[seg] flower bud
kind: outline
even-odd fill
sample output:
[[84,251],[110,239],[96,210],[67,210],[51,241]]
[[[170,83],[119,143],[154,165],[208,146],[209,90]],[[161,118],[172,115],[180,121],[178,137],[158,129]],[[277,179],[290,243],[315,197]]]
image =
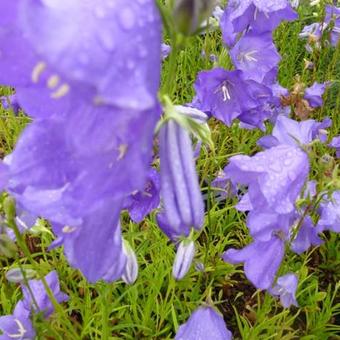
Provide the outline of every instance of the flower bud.
[[174,10],[174,17],[176,28],[179,32],[187,36],[194,34],[199,28],[201,24],[211,13],[215,0],[176,0]]
[[14,283],[22,283],[26,280],[25,279],[29,280],[35,278],[37,274],[35,270],[27,268],[11,268],[13,269],[9,269],[6,273],[5,276],[8,281]]
[[126,256],[127,259],[124,273],[122,276],[122,280],[127,284],[132,284],[137,280],[138,274],[138,264],[136,255],[134,251],[128,242],[124,240],[123,245],[123,251]]
[[188,239],[181,241],[181,242],[178,247],[175,259],[173,266],[172,274],[173,276],[176,280],[180,280],[186,275],[190,268],[195,252],[195,246],[193,241]]

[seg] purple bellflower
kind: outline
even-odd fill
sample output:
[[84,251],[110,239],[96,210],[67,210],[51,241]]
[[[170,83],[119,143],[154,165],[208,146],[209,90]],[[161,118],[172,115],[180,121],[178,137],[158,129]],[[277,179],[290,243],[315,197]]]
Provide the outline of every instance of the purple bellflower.
[[[78,95],[88,94],[94,103],[113,105],[119,108],[145,110],[155,106],[159,80],[159,73],[154,66],[160,64],[160,19],[153,1],[127,3],[123,0],[117,1],[111,5],[107,3],[99,4],[93,2],[85,4],[79,0],[70,2],[64,1],[53,4],[40,1],[20,1],[0,5],[1,13],[7,13],[1,20],[0,25],[4,27],[0,36],[1,45],[6,47],[7,52],[2,54],[0,61],[1,78],[0,82],[16,87],[19,101],[23,101],[28,107],[29,95],[32,103],[36,98],[40,90],[41,100],[51,104],[51,110],[58,107],[65,109],[74,99]],[[13,60],[17,60],[18,64],[13,68]],[[25,50],[25,61],[20,57]],[[129,44],[121,43],[129,40]]]
[[243,113],[253,109],[257,108],[266,102],[272,95],[270,89],[256,81],[244,78],[244,74],[240,70],[232,71],[228,71],[221,68],[216,68],[212,70],[200,72],[196,81],[195,87],[197,98],[198,108],[205,112],[208,112],[221,121],[230,126],[235,118],[239,117]]
[[249,79],[253,79],[261,84],[268,72],[269,72],[277,66],[281,58],[277,51],[272,39],[270,32],[259,34],[255,34],[249,33],[243,36],[235,45],[231,50],[230,53],[232,60],[236,68],[244,72],[244,76]]
[[230,163],[225,169],[226,174],[235,185],[236,183],[248,186],[248,192],[250,201],[254,209],[259,209],[268,208],[279,214],[283,214],[290,213],[295,210],[295,202],[308,176],[309,168],[308,157],[303,151],[296,147],[288,145],[280,145],[259,153],[251,157],[242,155],[238,155],[230,158]]
[[329,147],[337,149],[336,150],[336,157],[339,158],[340,158],[340,136],[335,136],[337,137],[334,137],[329,145]]
[[152,152],[154,128],[159,117],[157,96],[160,80],[161,46],[161,21],[155,4],[152,0],[128,2],[122,0],[111,3],[84,2],[79,0],[69,2],[21,1],[1,3],[0,34],[0,45],[6,47],[0,57],[0,83],[15,87],[18,100],[24,111],[36,118],[25,130],[12,154],[6,157],[5,164],[0,163],[0,186],[5,187],[28,212],[49,219],[58,237],[56,244],[63,244],[65,253],[72,265],[80,269],[91,282],[104,278],[110,281],[122,276],[126,259],[122,250],[120,230],[118,223],[120,211],[127,196],[133,192],[143,190],[147,177]]
[[330,35],[330,41],[332,46],[336,47],[340,39],[340,7],[332,6],[327,4],[326,8],[326,12],[325,23],[330,24],[332,23],[333,27],[331,30]]
[[187,322],[180,326],[176,335],[175,340],[196,340],[200,339],[221,340],[232,340],[232,334],[227,328],[222,316],[211,307],[200,307],[194,311],[190,317]]
[[297,19],[297,14],[292,8],[288,0],[272,0],[268,1],[260,0],[230,0],[221,19],[221,28],[224,42],[230,47],[235,44],[238,34],[244,31],[249,30],[255,33],[261,33],[274,30],[284,19],[289,21]]
[[323,103],[322,96],[324,93],[326,88],[326,84],[324,83],[319,83],[315,82],[313,85],[305,90],[305,94],[304,98],[309,102],[309,104],[312,108],[321,107]]
[[312,246],[318,246],[322,244],[323,240],[319,238],[317,229],[314,225],[312,220],[308,215],[304,220],[298,233],[296,237],[293,241],[291,245],[291,250],[298,254],[301,254],[306,251]]
[[233,264],[244,263],[244,270],[247,277],[258,289],[267,289],[271,287],[274,281],[277,272],[284,256],[285,244],[283,239],[278,235],[273,235],[271,239],[267,241],[259,241],[255,240],[250,244],[241,250],[233,249],[227,250],[223,255],[223,261]]
[[160,200],[160,177],[158,172],[154,169],[150,168],[147,178],[147,182],[145,183],[144,190],[135,192],[128,196],[124,203],[124,208],[127,209],[132,220],[136,223],[140,223],[148,214],[159,206]]
[[326,118],[321,123],[311,119],[300,122],[281,115],[276,118],[276,123],[272,132],[272,135],[262,137],[258,141],[258,145],[259,145],[265,148],[270,148],[281,144],[292,145],[290,146],[306,145],[310,144],[314,139],[318,138],[323,141],[323,137],[320,135],[320,131],[323,130],[331,125],[331,119]]
[[278,278],[277,282],[274,286],[273,288],[269,289],[269,291],[272,295],[280,297],[280,301],[282,305],[284,308],[288,308],[292,305],[298,307],[298,303],[297,303],[295,295],[297,288],[298,283],[298,279],[296,275],[292,273],[289,273],[285,275]]
[[161,183],[161,192],[164,208],[164,213],[159,214],[158,219],[161,229],[172,239],[181,236],[188,236],[192,227],[198,230],[202,228],[204,219],[204,205],[202,196],[196,171],[191,139],[188,132],[174,120],[172,118],[161,127],[159,137],[160,141]]
[[0,316],[0,332],[3,332],[0,336],[0,340],[11,340],[15,339],[20,340],[31,340],[35,339],[35,332],[33,328],[32,323],[30,319],[30,311],[26,310],[23,305],[23,301],[19,301],[16,306],[12,315]]
[[335,191],[332,195],[330,199],[325,199],[321,202],[320,207],[320,218],[318,222],[317,227],[318,231],[328,230],[339,233],[340,231],[340,191]]
[[[33,300],[29,290],[24,284],[22,284],[23,298],[22,302],[25,309],[30,312],[34,311],[36,313],[43,312],[44,317],[49,317],[54,311],[54,307],[47,293],[41,280],[29,280],[28,284],[34,296],[37,306],[33,302]],[[58,303],[64,302],[68,300],[68,295],[62,292],[60,289],[58,277],[56,272],[52,270],[45,278],[45,279],[53,294]]]

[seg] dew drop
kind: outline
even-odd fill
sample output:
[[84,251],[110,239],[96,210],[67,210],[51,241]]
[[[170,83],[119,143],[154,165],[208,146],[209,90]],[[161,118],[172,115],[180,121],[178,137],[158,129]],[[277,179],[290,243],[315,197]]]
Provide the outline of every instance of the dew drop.
[[127,30],[129,30],[133,28],[135,24],[135,16],[133,12],[129,7],[125,7],[121,12],[119,16],[120,18],[120,22],[123,28]]

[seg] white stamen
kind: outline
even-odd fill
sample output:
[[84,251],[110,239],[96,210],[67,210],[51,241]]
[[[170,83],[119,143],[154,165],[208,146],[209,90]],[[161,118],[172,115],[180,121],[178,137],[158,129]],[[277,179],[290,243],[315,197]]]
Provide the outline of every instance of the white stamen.
[[223,100],[224,102],[231,99],[230,93],[228,89],[227,85],[223,85],[221,88],[223,96]]
[[32,72],[31,78],[33,83],[38,83],[40,76],[43,73],[47,66],[46,63],[42,62],[38,62],[40,63],[37,63]]
[[59,84],[60,79],[58,75],[53,75],[48,79],[47,84],[48,88],[53,89]]
[[51,98],[56,99],[62,98],[63,97],[68,94],[70,90],[70,86],[67,84],[62,84],[57,90],[51,94]]
[[68,226],[64,226],[62,230],[63,233],[70,233],[74,232],[77,228]]
[[26,330],[21,322],[17,319],[13,320],[17,323],[18,327],[18,333],[16,334],[11,334],[7,333],[7,334],[10,338],[19,339],[23,337],[26,332]]
[[123,159],[126,154],[128,149],[128,145],[126,144],[121,144],[121,146],[120,144],[118,148],[119,154],[117,160],[119,160]]

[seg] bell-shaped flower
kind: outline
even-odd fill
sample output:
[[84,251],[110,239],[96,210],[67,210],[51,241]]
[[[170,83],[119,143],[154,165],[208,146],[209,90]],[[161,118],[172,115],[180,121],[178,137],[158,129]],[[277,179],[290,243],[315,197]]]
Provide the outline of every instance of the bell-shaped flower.
[[16,306],[12,315],[8,315],[0,316],[0,340],[14,340],[12,339],[22,340],[35,339],[36,334],[33,328],[32,322],[30,318],[30,312],[23,307],[23,302],[19,301]]
[[234,66],[238,69],[244,72],[245,77],[256,81],[262,83],[266,75],[277,66],[281,58],[273,42],[272,36],[270,32],[266,32],[260,34],[248,33],[241,37],[241,38],[230,51],[230,53]]
[[295,238],[292,242],[291,244],[291,248],[295,253],[300,254],[301,254],[306,251],[312,246],[318,246],[322,244],[323,240],[319,238],[317,229],[314,225],[312,219],[308,216],[306,217],[305,217],[303,222]]
[[288,0],[269,1],[259,0],[230,0],[223,15],[220,23],[224,42],[230,47],[235,44],[238,34],[244,31],[249,30],[255,33],[260,33],[274,30],[284,19],[289,21],[297,19],[297,14],[292,8]]
[[147,180],[144,186],[144,190],[134,192],[125,199],[124,204],[124,208],[127,209],[132,220],[136,223],[140,223],[148,214],[159,206],[160,200],[160,177],[158,172],[155,169],[151,168],[150,169],[147,176]]
[[314,83],[311,87],[307,88],[306,88],[304,97],[312,108],[321,107],[323,103],[322,95],[324,94],[327,84],[325,83],[320,83],[314,82]]
[[[31,312],[33,311],[36,313],[43,312],[45,318],[49,316],[54,312],[54,307],[49,297],[41,280],[29,280],[28,283],[30,289],[23,284],[21,286],[23,294],[23,301],[22,299],[23,306],[26,310]],[[57,302],[60,303],[64,302],[68,300],[68,295],[62,292],[60,289],[58,277],[56,271],[53,271],[44,277],[47,283]],[[34,301],[31,295],[32,292],[34,299]]]
[[317,225],[318,231],[328,230],[339,233],[340,231],[340,191],[334,191],[330,198],[326,198],[321,202],[320,207],[320,218]]
[[175,340],[196,340],[200,339],[219,340],[232,340],[232,333],[228,330],[226,325],[221,314],[220,314],[212,307],[204,306],[200,307],[193,312],[187,322],[181,325],[178,330],[176,335]]
[[257,108],[271,98],[272,94],[271,90],[267,87],[253,80],[244,78],[244,74],[240,70],[228,71],[221,68],[216,68],[209,71],[203,71],[199,73],[194,86],[196,91],[196,105],[201,110],[209,113],[229,126],[232,124],[233,120],[240,116],[244,112]]
[[340,158],[340,136],[335,136],[337,137],[334,137],[329,145],[329,147],[337,149],[336,150],[336,157],[339,158]]
[[177,280],[180,280],[186,275],[190,268],[195,254],[195,248],[194,241],[187,239],[185,239],[179,243],[176,254],[175,260],[173,266],[172,273],[173,277]]
[[[33,115],[40,115],[44,114],[34,102],[51,105],[47,114],[56,113],[70,109],[70,105],[77,97],[88,98],[89,102],[112,105],[119,108],[145,110],[155,106],[159,84],[161,33],[161,20],[155,3],[151,0],[140,2],[127,2],[123,0],[116,1],[112,4],[104,3],[76,1],[61,1],[54,3],[43,1],[20,1],[13,3],[1,3],[0,10],[4,15],[0,22],[2,28],[0,36],[1,46],[6,46],[0,58],[0,83],[16,86],[19,102],[25,102],[24,109],[29,108]],[[129,44],[123,43],[129,40]],[[13,67],[13,59],[16,65]]]
[[310,144],[314,139],[318,138],[324,141],[323,135],[321,136],[320,132],[331,125],[331,121],[329,118],[325,118],[322,122],[318,122],[312,119],[307,120],[299,122],[293,119],[281,115],[278,116],[273,130],[271,135],[262,137],[258,140],[257,144],[265,148],[270,148],[277,145],[284,144],[293,146],[306,145]]
[[335,47],[337,46],[339,41],[340,41],[340,7],[333,6],[329,5],[327,5],[325,11],[326,9],[325,23],[328,24],[332,27],[330,34],[330,39],[331,45]]
[[234,264],[244,263],[244,269],[246,277],[259,289],[267,289],[271,287],[274,281],[275,276],[283,259],[285,247],[284,241],[281,236],[278,236],[274,234],[270,240],[266,241],[261,241],[255,240],[250,244],[242,249],[228,249],[223,255],[223,261]]
[[298,307],[298,304],[295,296],[298,284],[298,279],[296,275],[292,273],[289,273],[285,275],[278,278],[276,283],[273,287],[269,289],[270,294],[280,297],[280,301],[282,305],[284,308],[288,308],[292,305]]
[[299,148],[288,145],[280,145],[259,153],[251,157],[242,155],[231,156],[229,165],[225,168],[225,172],[232,182],[248,186],[248,191],[250,202],[255,210],[264,208],[278,214],[287,214],[295,211],[295,202],[299,195],[307,178],[309,171],[309,164],[307,155]]

